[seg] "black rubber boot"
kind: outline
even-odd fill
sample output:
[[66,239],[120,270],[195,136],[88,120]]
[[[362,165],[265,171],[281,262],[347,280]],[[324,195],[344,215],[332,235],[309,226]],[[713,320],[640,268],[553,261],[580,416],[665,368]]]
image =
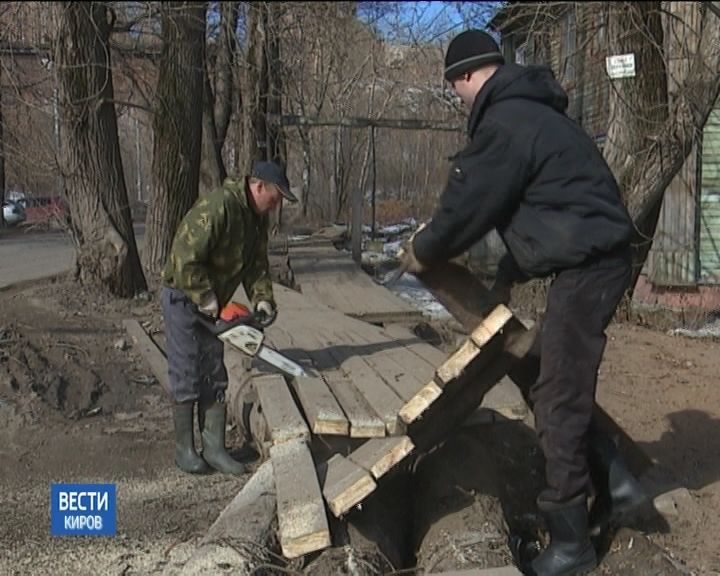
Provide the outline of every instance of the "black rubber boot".
[[539,508],[545,520],[550,536],[550,543],[546,549],[532,561],[531,568],[528,573],[537,576],[572,576],[585,574],[593,570],[597,565],[597,559],[595,550],[589,538],[586,499],[584,495],[564,504],[549,504],[538,502]]
[[213,401],[202,401],[199,405],[200,423],[203,445],[202,457],[211,467],[220,472],[227,474],[240,475],[244,473],[245,466],[231,457],[227,452],[225,446],[226,404]]
[[205,461],[196,452],[194,446],[193,416],[194,408],[194,404],[190,401],[189,403],[174,404],[173,411],[175,438],[175,461],[177,466],[182,470],[189,473],[196,474],[207,473],[209,469]]
[[650,506],[651,500],[639,482],[630,471],[612,440],[603,434],[595,433],[591,435],[588,463],[592,480],[597,492],[596,498],[590,512],[590,528],[593,535],[609,524],[616,527],[623,526],[628,527],[642,516],[643,512]]

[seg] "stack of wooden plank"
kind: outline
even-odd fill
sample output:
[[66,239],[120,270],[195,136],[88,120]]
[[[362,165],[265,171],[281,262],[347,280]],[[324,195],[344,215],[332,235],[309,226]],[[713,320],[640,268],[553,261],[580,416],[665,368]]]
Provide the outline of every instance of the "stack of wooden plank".
[[[376,490],[383,477],[420,449],[425,450],[442,439],[442,430],[448,432],[481,403],[484,393],[506,374],[511,362],[500,353],[508,347],[502,330],[514,316],[505,306],[496,307],[451,356],[415,338],[399,339],[376,327],[311,303],[314,314],[308,314],[306,297],[280,288],[276,295],[284,318],[266,332],[269,344],[303,365],[312,376],[296,379],[261,369],[251,380],[258,400],[256,409],[263,422],[252,431],[256,441],[274,463],[281,545],[284,556],[291,558],[330,546],[331,539],[325,508],[338,518],[344,516]],[[325,442],[335,437],[335,450],[327,460],[314,462],[312,444]],[[489,376],[484,379],[472,365],[482,365]],[[468,402],[467,388],[476,388],[475,399]],[[494,369],[487,369],[497,358],[499,363]],[[524,353],[516,346],[515,355]],[[446,422],[445,412],[452,421]]]

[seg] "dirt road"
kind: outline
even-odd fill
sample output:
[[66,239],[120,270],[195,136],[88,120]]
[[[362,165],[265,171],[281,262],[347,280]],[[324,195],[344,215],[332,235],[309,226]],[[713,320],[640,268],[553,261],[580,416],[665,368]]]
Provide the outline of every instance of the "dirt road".
[[[53,230],[44,231],[21,227],[0,229],[0,289],[19,282],[35,280],[58,274],[70,269],[74,263],[74,249],[69,235],[63,231]],[[144,224],[136,224],[135,229],[137,241],[141,249],[144,239]]]
[[[124,318],[135,318],[162,327],[157,299],[120,301],[86,291],[61,278],[0,291],[0,475],[0,574],[34,575],[95,574],[177,574],[197,542],[250,475],[235,478],[218,475],[195,477],[180,473],[174,466],[172,427],[169,402],[138,351],[129,342],[121,324]],[[720,389],[717,385],[719,342],[673,336],[659,330],[627,323],[611,326],[607,354],[600,371],[599,398],[604,408],[634,437],[660,467],[671,471],[689,490],[670,532],[646,535],[690,574],[720,574],[716,535],[720,530],[720,518],[716,512],[720,503]],[[50,536],[49,495],[51,482],[116,483],[118,512],[116,538],[56,538]],[[49,234],[39,238],[27,236],[22,244],[5,235],[0,242],[0,268],[4,285],[62,265],[59,255],[73,253],[67,241]],[[638,574],[609,567],[613,557],[608,557],[598,574]],[[241,443],[235,431],[229,431],[227,445],[237,450]],[[22,260],[10,277],[4,275],[11,258]],[[633,541],[618,540],[615,546],[633,547]]]

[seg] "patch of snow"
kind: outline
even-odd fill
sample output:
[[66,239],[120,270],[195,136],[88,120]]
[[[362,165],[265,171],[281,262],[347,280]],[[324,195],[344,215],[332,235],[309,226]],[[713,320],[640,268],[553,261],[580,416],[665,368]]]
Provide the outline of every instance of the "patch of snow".
[[678,336],[684,336],[694,338],[720,338],[720,318],[717,318],[704,326],[696,330],[680,328],[667,331],[669,335]]
[[410,231],[413,227],[409,224],[405,223],[401,223],[383,227],[378,229],[378,233],[383,236],[393,236],[401,234]]
[[393,258],[385,254],[377,252],[369,251],[363,251],[361,255],[361,261],[363,265],[376,265],[391,262],[393,261]]
[[422,312],[426,316],[432,319],[441,320],[450,320],[452,317],[445,307],[436,300],[430,291],[425,288],[414,275],[407,274],[403,274],[395,283],[387,287],[391,291],[397,296]]
[[397,254],[403,243],[402,241],[393,241],[387,242],[383,245],[383,254],[390,257],[394,257],[398,255]]

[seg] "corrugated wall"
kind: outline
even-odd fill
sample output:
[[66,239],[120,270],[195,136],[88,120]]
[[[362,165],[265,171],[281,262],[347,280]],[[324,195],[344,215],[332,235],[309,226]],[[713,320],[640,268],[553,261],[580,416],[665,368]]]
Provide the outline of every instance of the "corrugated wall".
[[656,230],[653,246],[648,256],[645,269],[649,280],[655,285],[682,286],[690,286],[696,284],[696,199],[697,149],[695,145],[684,165],[666,190]]
[[[698,279],[697,263],[698,259],[697,221],[698,189],[697,173],[698,149],[694,146],[685,163],[665,192],[654,241],[645,266],[648,279],[655,285],[678,286],[691,286],[696,284]],[[689,70],[689,58],[696,50],[701,19],[699,4],[690,2],[663,2],[663,9],[674,16],[664,19],[664,48],[667,60],[668,88],[668,97],[671,103],[682,88],[682,83]]]
[[718,101],[714,110],[711,114],[703,132],[700,213],[699,248],[700,282],[711,284],[720,284],[720,101]]

